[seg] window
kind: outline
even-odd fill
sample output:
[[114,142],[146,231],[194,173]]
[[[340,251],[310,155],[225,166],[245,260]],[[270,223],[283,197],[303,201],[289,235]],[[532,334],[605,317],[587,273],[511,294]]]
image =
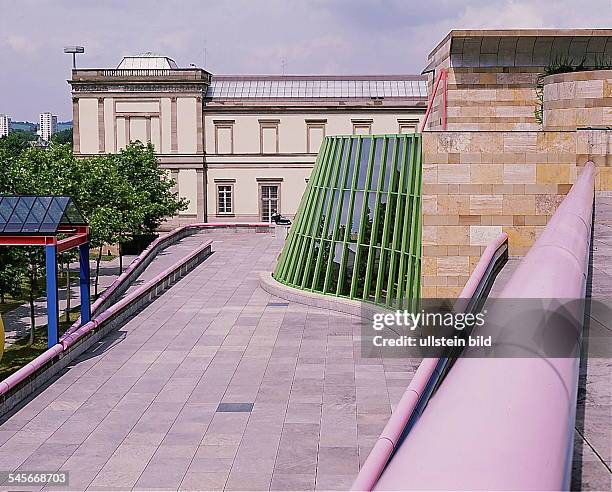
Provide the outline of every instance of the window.
[[233,215],[233,183],[217,183],[217,215]]
[[179,196],[188,200],[189,201],[187,209],[179,212],[179,215],[197,215],[198,191],[197,189],[198,185],[198,175],[196,169],[180,169],[178,175],[178,179],[177,181]]
[[318,153],[322,142],[325,136],[325,125],[327,120],[306,120],[307,134],[307,153]]
[[280,184],[276,183],[269,183],[265,182],[260,184],[260,215],[262,222],[270,222],[273,214],[280,211]]
[[233,141],[233,132],[234,120],[217,120],[213,122],[215,126],[215,154],[233,154],[234,150]]
[[371,128],[373,120],[369,119],[363,119],[365,120],[357,119],[352,119],[353,129],[353,135],[366,135],[371,134]]
[[418,119],[398,119],[398,133],[403,134],[409,134],[416,133],[419,121]]
[[279,152],[278,130],[279,120],[259,120],[260,126],[260,153],[265,154],[274,154]]

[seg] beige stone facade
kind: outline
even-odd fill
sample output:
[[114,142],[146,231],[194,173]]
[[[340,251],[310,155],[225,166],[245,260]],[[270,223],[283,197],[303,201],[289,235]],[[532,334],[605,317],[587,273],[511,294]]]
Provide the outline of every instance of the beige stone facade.
[[423,296],[428,297],[456,296],[464,284],[487,244],[502,232],[509,234],[510,255],[522,255],[527,252],[571,186],[584,163],[591,159],[600,166],[596,181],[597,189],[612,190],[612,130],[582,130],[577,132],[493,132],[426,132],[423,136],[424,165],[423,186]]
[[[598,190],[612,190],[612,129],[605,129],[609,125],[610,97],[608,93],[612,71],[595,71],[556,75],[545,78],[544,98],[545,126],[541,128],[533,117],[536,104],[535,89],[540,68],[548,64],[545,53],[578,51],[589,54],[588,49],[612,45],[608,41],[611,31],[453,31],[430,56],[430,88],[440,68],[448,69],[447,131],[441,131],[441,105],[435,105],[423,137],[423,297],[452,297],[459,293],[489,242],[504,231],[509,235],[510,255],[522,255],[527,252],[571,186],[584,163],[592,159],[598,166],[596,185]],[[528,58],[518,47],[532,47]],[[443,101],[439,93],[435,101]]]
[[72,75],[74,138],[74,153],[81,156],[118,152],[130,141],[152,142],[161,164],[176,182],[179,195],[189,200],[189,207],[167,223],[164,228],[195,222],[245,221],[252,222],[268,220],[273,210],[290,217],[295,214],[324,136],[359,133],[383,134],[415,132],[424,113],[427,98],[426,79],[421,75],[393,76],[213,76],[200,68],[181,69],[170,59],[148,53],[137,57],[126,57],[117,69],[75,70]]

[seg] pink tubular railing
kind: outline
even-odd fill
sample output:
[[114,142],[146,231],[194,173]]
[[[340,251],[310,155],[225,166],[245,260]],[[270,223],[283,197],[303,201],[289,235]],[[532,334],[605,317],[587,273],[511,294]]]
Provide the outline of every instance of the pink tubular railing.
[[[579,358],[575,353],[567,357],[545,358],[458,358],[430,401],[375,482],[374,489],[379,490],[565,490],[569,487],[573,442]],[[511,299],[584,299],[589,260],[594,186],[594,165],[588,162],[569,193],[504,288],[500,297]],[[559,320],[551,314],[546,323],[546,329],[554,329]],[[580,320],[582,313],[574,313]]]
[[[442,361],[438,358],[425,358],[419,366],[411,382],[393,412],[388,422],[360,470],[356,479],[352,486],[353,491],[368,491],[372,490],[383,471],[396,447],[408,423],[417,411],[417,405],[426,395],[427,389],[432,387],[435,381],[441,376],[443,368]],[[460,294],[456,307],[458,311],[464,311],[467,304],[482,284],[495,259],[497,253],[502,247],[507,246],[507,234],[503,233],[487,246],[478,263]]]
[[419,128],[419,133],[421,133],[425,130],[427,122],[433,107],[440,83],[442,84],[441,120],[442,131],[445,131],[447,127],[447,96],[448,86],[447,82],[448,78],[448,73],[446,69],[442,68],[439,73],[434,83],[432,91],[423,120]]
[[195,250],[123,298],[120,297],[153,259],[159,251],[193,232],[204,229],[237,228],[267,228],[271,225],[264,223],[199,223],[180,227],[152,242],[100,296],[92,306],[92,320],[84,325],[77,321],[61,337],[59,343],[50,348],[0,383],[0,401],[12,389],[24,382],[42,368],[50,364],[59,356],[61,357],[77,343],[131,306],[140,305],[141,300],[148,295],[152,298],[165,286],[176,280],[188,270],[211,252],[211,241],[204,243]]

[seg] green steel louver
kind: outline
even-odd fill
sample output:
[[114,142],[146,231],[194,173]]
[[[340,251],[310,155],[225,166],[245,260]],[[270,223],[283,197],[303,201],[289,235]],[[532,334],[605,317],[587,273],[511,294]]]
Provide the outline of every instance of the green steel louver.
[[310,179],[273,276],[281,283],[304,290],[371,302],[389,307],[406,308],[419,299],[421,262],[421,136],[417,134],[397,135],[337,136],[325,137]]

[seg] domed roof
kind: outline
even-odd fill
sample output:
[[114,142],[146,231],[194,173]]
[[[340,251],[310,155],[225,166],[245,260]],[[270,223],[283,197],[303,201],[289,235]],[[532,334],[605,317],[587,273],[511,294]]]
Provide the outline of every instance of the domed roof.
[[125,56],[117,67],[119,69],[177,69],[178,67],[174,60],[166,56],[150,52],[147,52],[135,55]]

